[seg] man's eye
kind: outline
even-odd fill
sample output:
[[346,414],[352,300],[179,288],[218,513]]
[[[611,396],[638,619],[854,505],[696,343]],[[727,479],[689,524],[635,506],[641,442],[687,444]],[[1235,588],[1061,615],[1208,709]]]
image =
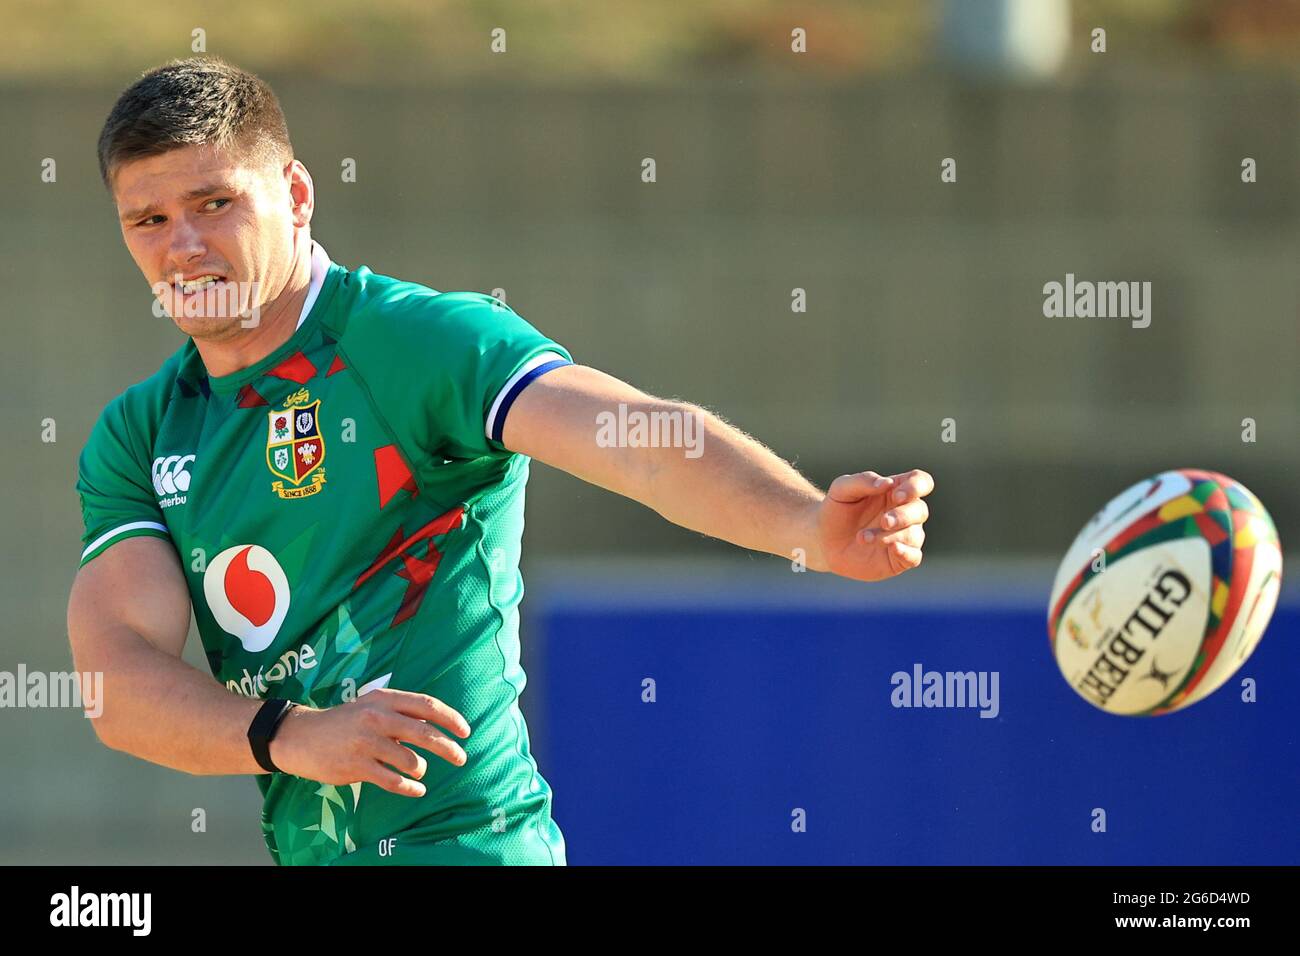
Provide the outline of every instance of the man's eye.
[[227,198],[220,198],[216,199],[210,200],[204,206],[210,206],[214,203],[223,203],[228,204],[232,201]]
[[161,220],[163,217],[159,215],[156,215],[145,218],[136,224],[142,226],[152,225],[151,220],[157,219]]

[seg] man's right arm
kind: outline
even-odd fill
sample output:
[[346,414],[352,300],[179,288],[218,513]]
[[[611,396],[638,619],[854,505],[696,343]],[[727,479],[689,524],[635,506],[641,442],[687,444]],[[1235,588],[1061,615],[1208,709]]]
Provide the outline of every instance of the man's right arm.
[[[102,713],[91,721],[99,738],[107,746],[165,766],[195,774],[265,773],[252,754],[246,731],[263,702],[237,695],[181,660],[190,620],[190,597],[175,551],[164,539],[142,536],[120,541],[81,567],[74,582],[68,608],[68,628],[76,670],[102,673]],[[382,688],[344,706],[318,710],[302,706],[292,709],[269,746],[272,761],[285,772],[326,783],[372,782],[394,793],[420,797],[426,760],[397,741],[409,741],[458,766],[467,758],[457,743],[433,729],[435,723],[465,738],[470,731],[461,714],[430,696]]]

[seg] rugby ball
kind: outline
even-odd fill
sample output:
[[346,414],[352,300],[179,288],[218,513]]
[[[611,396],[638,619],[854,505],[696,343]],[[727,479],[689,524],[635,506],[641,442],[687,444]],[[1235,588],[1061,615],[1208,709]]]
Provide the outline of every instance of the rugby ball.
[[1110,714],[1155,717],[1195,704],[1225,683],[1250,655],[1263,635],[1275,608],[1280,586],[1282,558],[1276,527],[1262,503],[1241,483],[1216,472],[1186,468],[1164,472],[1130,487],[1107,504],[1085,526],[1067,552],[1054,581],[1048,609],[1048,633],[1062,676],[1085,700]]

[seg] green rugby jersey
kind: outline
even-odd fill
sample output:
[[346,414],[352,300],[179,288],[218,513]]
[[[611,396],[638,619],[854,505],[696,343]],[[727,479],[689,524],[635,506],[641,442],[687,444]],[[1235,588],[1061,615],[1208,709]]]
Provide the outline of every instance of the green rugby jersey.
[[335,787],[281,773],[260,775],[263,837],[280,865],[364,862],[565,863],[564,840],[551,815],[551,790],[536,767],[518,700],[526,681],[519,662],[518,607],[523,591],[519,562],[529,458],[506,451],[500,440],[505,413],[516,395],[537,375],[571,361],[571,355],[497,300],[479,293],[447,292],[336,264],[313,243],[313,284],[297,330],[284,345],[251,367],[220,377],[209,376],[191,339],[152,377],[127,389],[105,407],[80,457],[78,483],[85,527],[82,565],[127,536],[152,535],[169,539],[180,557],[210,669],[231,692],[255,698],[277,696],[325,709],[382,686],[427,693],[460,711],[471,725],[466,766],[459,768],[428,752],[424,798],[399,797],[369,783]]

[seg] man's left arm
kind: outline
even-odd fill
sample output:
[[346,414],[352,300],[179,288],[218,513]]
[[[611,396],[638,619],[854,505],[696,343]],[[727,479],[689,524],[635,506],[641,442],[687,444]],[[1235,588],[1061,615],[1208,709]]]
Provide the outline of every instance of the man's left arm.
[[[801,548],[808,568],[869,582],[890,577],[920,565],[928,508],[923,498],[934,489],[932,477],[919,469],[888,477],[868,471],[842,475],[824,493],[763,445],[696,405],[655,398],[599,370],[577,364],[552,369],[534,380],[512,401],[500,437],[506,448],[552,465],[588,482],[641,502],[675,524],[751,549],[790,558]],[[662,426],[678,441],[670,447],[648,445],[649,430]],[[629,424],[642,430],[633,442],[620,430]]]

